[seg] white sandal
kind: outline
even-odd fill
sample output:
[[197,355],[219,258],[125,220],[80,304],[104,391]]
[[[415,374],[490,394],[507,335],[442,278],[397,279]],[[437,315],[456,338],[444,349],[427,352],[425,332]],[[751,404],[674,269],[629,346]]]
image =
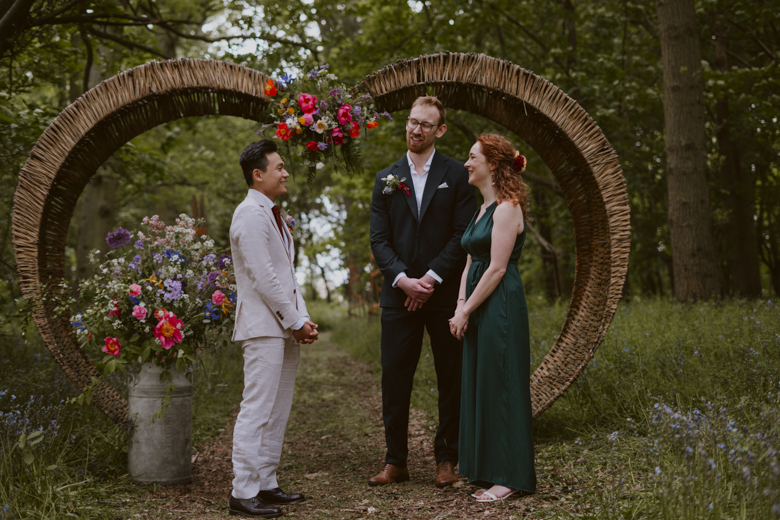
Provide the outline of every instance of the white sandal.
[[514,490],[505,495],[500,498],[486,490],[483,493],[480,497],[485,496],[489,497],[489,500],[481,500],[477,496],[477,502],[482,502],[487,503],[499,501],[503,501],[507,499],[516,493],[518,493],[522,490]]
[[480,489],[475,492],[476,493],[471,494],[472,497],[477,498],[478,498],[488,490],[486,489]]

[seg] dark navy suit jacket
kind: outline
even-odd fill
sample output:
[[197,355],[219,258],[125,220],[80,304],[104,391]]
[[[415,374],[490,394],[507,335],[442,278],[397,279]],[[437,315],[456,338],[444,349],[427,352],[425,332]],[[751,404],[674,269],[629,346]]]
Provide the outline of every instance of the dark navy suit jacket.
[[[409,277],[420,278],[430,269],[442,278],[442,283],[435,286],[434,293],[422,308],[455,308],[461,275],[467,256],[461,245],[461,238],[476,211],[475,188],[468,184],[468,174],[462,162],[450,158],[436,150],[425,185],[419,216],[414,186],[406,155],[393,165],[377,173],[372,199],[370,225],[370,241],[373,253],[384,278],[380,306],[385,307],[402,307],[408,296],[399,288],[393,288],[392,284],[398,274],[405,271]],[[401,188],[389,195],[383,194],[387,182],[380,180],[388,175],[394,175],[401,179],[406,178],[405,184],[411,192],[408,196]]]

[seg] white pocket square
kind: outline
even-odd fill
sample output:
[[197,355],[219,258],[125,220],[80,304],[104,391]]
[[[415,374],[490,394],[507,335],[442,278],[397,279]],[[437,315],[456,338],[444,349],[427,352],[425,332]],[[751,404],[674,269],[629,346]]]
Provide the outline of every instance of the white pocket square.
[[445,182],[441,184],[440,184],[437,189],[441,189],[448,188],[448,184]]

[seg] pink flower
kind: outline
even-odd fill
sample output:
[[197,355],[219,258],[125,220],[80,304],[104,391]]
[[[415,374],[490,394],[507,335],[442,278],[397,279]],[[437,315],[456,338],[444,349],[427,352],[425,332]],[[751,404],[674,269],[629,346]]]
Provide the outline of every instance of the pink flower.
[[104,346],[102,349],[103,352],[117,357],[120,353],[121,346],[117,338],[110,337],[106,337]]
[[182,341],[183,337],[181,330],[183,326],[182,321],[176,317],[174,313],[170,312],[166,312],[158,323],[153,332],[154,337],[158,339],[162,347],[169,350],[173,345]]
[[139,320],[144,320],[147,314],[147,309],[144,307],[139,305],[135,305],[132,312],[133,317],[137,318]]
[[352,121],[352,114],[350,113],[352,106],[346,104],[338,109],[337,116],[340,125],[346,125],[347,123]]
[[305,114],[303,117],[305,127],[306,126],[311,126],[314,124],[314,120],[313,116],[309,114]]
[[129,288],[128,292],[131,297],[136,297],[141,294],[142,289],[140,285],[136,284],[133,284],[129,286]]
[[120,311],[119,306],[116,300],[118,299],[114,298],[113,297],[114,310],[110,311],[108,314],[109,317],[119,316],[121,313],[121,309]]
[[225,300],[225,296],[221,291],[217,290],[212,295],[212,302],[216,305],[221,305],[223,304]]
[[317,110],[316,104],[317,100],[316,96],[304,93],[299,95],[298,99],[298,103],[302,111],[306,114],[311,114]]
[[344,140],[344,135],[341,129],[337,127],[332,130],[332,134],[333,140],[336,145],[342,145]]

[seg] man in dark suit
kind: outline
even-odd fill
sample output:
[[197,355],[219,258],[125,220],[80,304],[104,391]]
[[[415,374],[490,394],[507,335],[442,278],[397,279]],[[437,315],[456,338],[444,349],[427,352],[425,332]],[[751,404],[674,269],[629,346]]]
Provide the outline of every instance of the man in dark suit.
[[406,125],[407,154],[396,163],[378,173],[372,197],[370,232],[371,247],[384,278],[381,296],[382,318],[381,348],[383,411],[387,449],[385,466],[380,473],[369,480],[369,485],[382,485],[410,480],[407,468],[409,407],[414,375],[421,352],[424,329],[430,334],[439,391],[439,425],[435,439],[435,454],[437,466],[436,486],[445,487],[457,481],[458,444],[462,343],[450,334],[448,322],[456,307],[461,275],[467,255],[460,245],[461,238],[476,210],[475,190],[468,183],[468,174],[462,162],[447,157],[435,150],[435,140],[446,133],[445,110],[438,98],[426,96],[415,100]]

